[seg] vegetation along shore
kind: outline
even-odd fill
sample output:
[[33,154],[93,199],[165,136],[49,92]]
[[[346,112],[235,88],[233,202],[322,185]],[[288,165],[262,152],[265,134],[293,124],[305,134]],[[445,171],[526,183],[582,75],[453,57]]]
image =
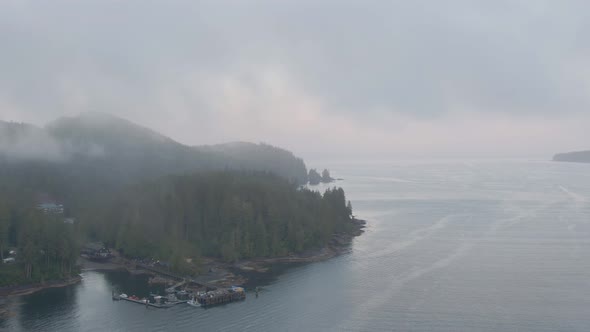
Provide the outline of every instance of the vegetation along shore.
[[[28,292],[47,287],[57,287],[78,281],[80,270],[124,268],[133,273],[152,273],[154,282],[166,280],[165,274],[194,278],[208,284],[243,283],[246,278],[239,271],[265,271],[270,264],[285,262],[310,262],[329,258],[345,251],[352,238],[361,232],[364,223],[354,218],[351,204],[346,199],[344,190],[335,186],[322,193],[303,185],[334,181],[327,169],[320,174],[314,169],[308,170],[302,159],[285,150],[265,144],[233,143],[193,147],[184,145],[151,130],[122,119],[99,113],[86,113],[79,116],[61,118],[43,127],[20,123],[0,122],[0,138],[3,143],[0,154],[0,285],[4,294]],[[90,256],[107,262],[78,261],[81,252],[89,242],[99,242],[111,250],[97,251]]]

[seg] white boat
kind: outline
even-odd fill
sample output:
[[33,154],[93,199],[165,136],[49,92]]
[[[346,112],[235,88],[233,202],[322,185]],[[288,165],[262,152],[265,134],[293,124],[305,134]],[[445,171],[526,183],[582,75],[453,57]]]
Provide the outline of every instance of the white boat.
[[189,300],[186,303],[192,306],[196,307],[200,307],[201,305],[197,300],[193,299]]

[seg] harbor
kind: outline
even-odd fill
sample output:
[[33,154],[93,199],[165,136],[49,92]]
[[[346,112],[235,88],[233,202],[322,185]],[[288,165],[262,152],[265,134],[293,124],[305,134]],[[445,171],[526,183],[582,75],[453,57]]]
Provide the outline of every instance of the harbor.
[[112,290],[112,298],[116,301],[122,300],[154,308],[169,308],[178,304],[187,303],[193,306],[204,307],[209,307],[244,300],[247,296],[244,288],[236,286],[226,287],[218,287],[212,284],[201,282],[189,277],[182,277],[169,271],[164,271],[156,267],[143,264],[137,264],[138,267],[157,275],[170,281],[175,279],[176,283],[165,289],[166,295],[151,294],[146,297],[139,297],[135,295],[128,295],[125,293],[119,293]]
[[139,297],[135,295],[128,295],[124,293],[120,293],[112,292],[112,299],[115,301],[126,301],[154,308],[169,308],[176,305],[186,303],[192,306],[201,307],[207,307],[229,303],[237,301],[245,300],[246,296],[245,290],[241,287],[231,286],[233,287],[193,293],[185,290],[175,290],[171,292],[170,289],[167,289],[168,294],[164,296],[155,294],[151,294],[147,297]]

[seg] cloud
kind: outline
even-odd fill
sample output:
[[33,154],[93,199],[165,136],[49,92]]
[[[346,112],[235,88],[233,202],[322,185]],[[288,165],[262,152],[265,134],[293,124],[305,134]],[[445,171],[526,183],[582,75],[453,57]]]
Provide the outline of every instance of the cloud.
[[59,162],[64,160],[65,156],[60,144],[43,130],[37,127],[21,124],[0,122],[0,156],[9,160],[16,161],[42,160],[54,162]]
[[57,163],[61,163],[70,161],[81,156],[93,158],[101,158],[105,155],[105,151],[104,147],[93,143],[85,143],[68,140],[62,140],[58,139],[46,130],[29,124],[0,121],[0,161],[44,161]]
[[[378,154],[419,150],[423,153],[514,153],[517,145],[521,154],[533,150],[546,153],[580,146],[569,137],[587,141],[590,136],[576,124],[586,120],[590,101],[589,42],[585,37],[590,27],[584,15],[590,5],[582,1],[421,1],[285,1],[223,2],[72,1],[60,0],[49,2],[12,1],[0,3],[0,41],[4,49],[0,59],[0,100],[11,107],[0,107],[0,118],[42,124],[56,117],[87,111],[106,111],[153,128],[187,144],[203,144],[231,140],[265,141],[285,146],[303,154],[317,154],[319,150],[346,152],[349,147]],[[506,130],[512,130],[513,145],[505,146]],[[463,137],[454,141],[443,134]]]

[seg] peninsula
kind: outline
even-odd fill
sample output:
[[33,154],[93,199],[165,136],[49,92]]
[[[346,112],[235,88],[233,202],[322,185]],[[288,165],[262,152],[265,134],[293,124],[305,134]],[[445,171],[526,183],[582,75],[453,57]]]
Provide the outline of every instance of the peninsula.
[[[194,276],[206,274],[211,264],[255,270],[266,262],[295,262],[325,259],[342,252],[353,236],[359,235],[364,223],[353,218],[352,207],[341,188],[331,188],[322,193],[300,186],[309,182],[309,174],[302,159],[285,150],[265,144],[235,143],[195,147],[184,145],[149,129],[107,114],[88,113],[75,117],[61,118],[43,127],[20,123],[0,122],[0,248],[4,264],[0,265],[0,285],[5,291],[27,285],[38,287],[73,283],[79,271],[76,261],[85,242],[101,242],[116,253],[123,263],[132,261],[155,262],[175,274]],[[322,182],[332,181],[327,169],[322,176]]]

